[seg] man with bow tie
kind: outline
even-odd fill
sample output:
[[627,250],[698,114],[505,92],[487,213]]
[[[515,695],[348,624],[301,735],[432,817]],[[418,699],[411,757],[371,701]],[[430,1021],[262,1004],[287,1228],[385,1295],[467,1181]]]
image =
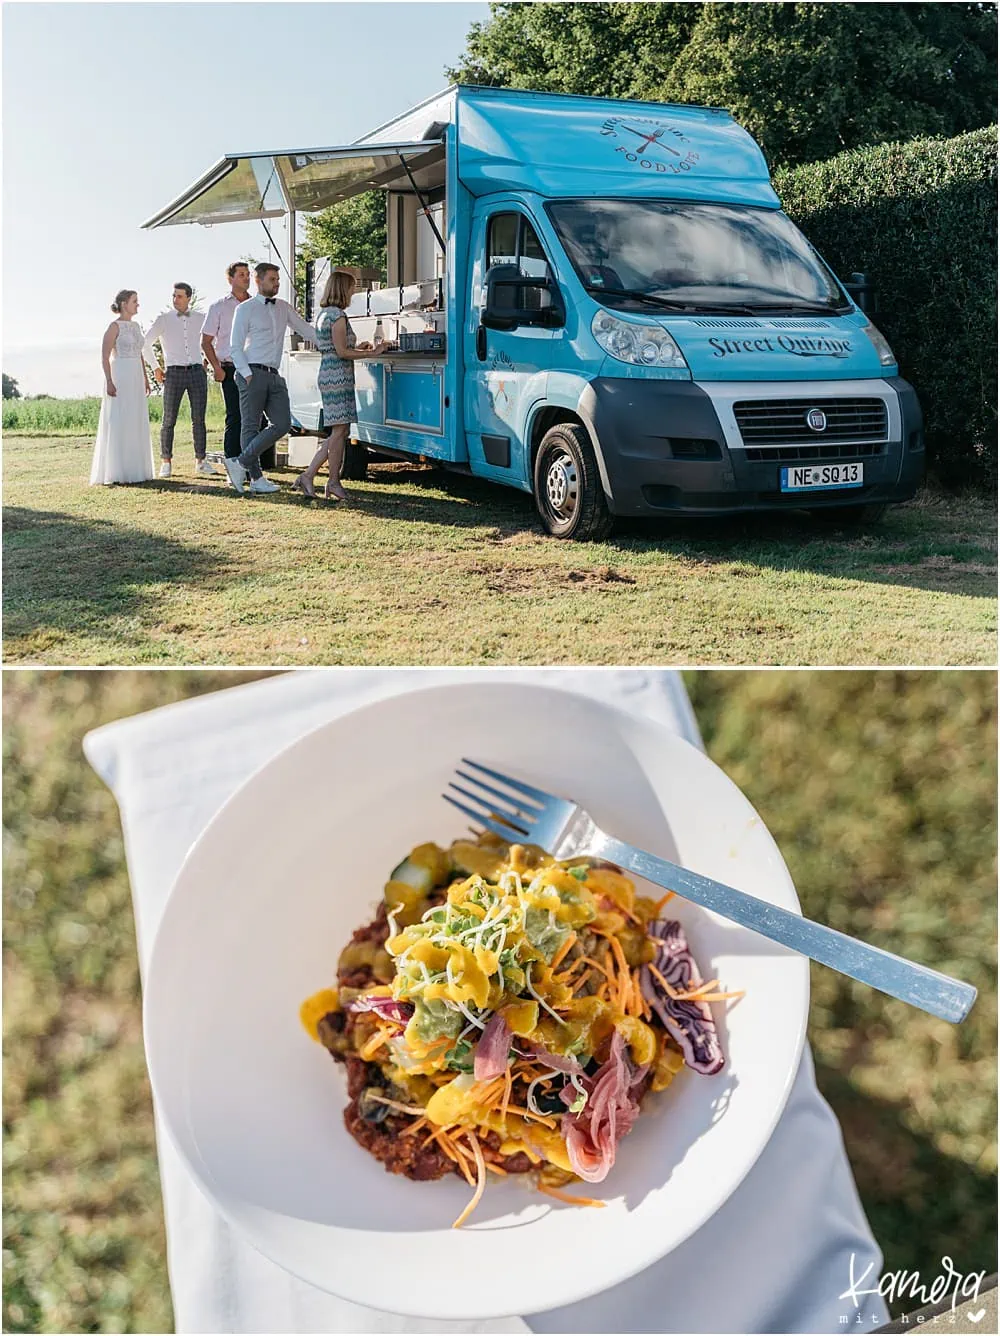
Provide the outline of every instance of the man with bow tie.
[[[207,376],[202,358],[201,335],[206,316],[191,309],[192,286],[185,282],[177,282],[173,289],[173,309],[160,314],[149,329],[143,345],[143,356],[153,369],[156,380],[163,385],[163,413],[160,438],[161,454],[160,478],[171,476],[174,432],[179,409],[184,393],[188,395],[191,412],[196,471],[201,474],[215,475],[219,472],[206,458],[206,438]],[[165,371],[159,368],[153,346],[158,339],[161,345]]]
[[[240,393],[241,429],[241,453],[237,459],[226,458],[224,463],[232,485],[241,494],[248,477],[250,492],[257,493],[278,491],[277,485],[263,476],[259,460],[262,453],[291,429],[291,413],[287,385],[279,370],[282,357],[285,331],[290,326],[306,340],[316,342],[316,332],[289,303],[277,298],[280,277],[277,265],[264,262],[255,267],[257,295],[239,305],[234,313],[231,337],[231,353]],[[261,430],[257,429],[263,412],[268,424]]]

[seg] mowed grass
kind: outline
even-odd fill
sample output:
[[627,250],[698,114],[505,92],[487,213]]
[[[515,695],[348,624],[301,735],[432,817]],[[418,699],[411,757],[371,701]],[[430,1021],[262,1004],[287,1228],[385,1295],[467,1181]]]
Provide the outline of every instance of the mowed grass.
[[[810,1033],[820,1085],[839,1118],[865,1210],[891,1269],[918,1269],[929,1286],[946,1254],[963,1274],[996,1267],[996,683],[994,673],[698,673],[686,676],[709,752],[743,788],[776,838],[795,879],[806,914],[976,984],[981,994],[967,1023],[955,1028],[814,965]],[[155,1332],[173,1329],[150,1100],[141,1040],[139,983],[130,897],[116,806],[81,755],[83,733],[102,722],[245,679],[249,675],[200,672],[34,673],[6,673],[4,697],[4,1330],[15,1332]]]
[[195,478],[189,433],[177,431],[174,478],[131,488],[89,488],[90,437],[5,438],[5,651],[7,663],[288,665],[311,664],[639,663],[800,664],[993,664],[996,656],[996,510],[990,498],[930,494],[892,511],[872,532],[850,532],[797,515],[716,522],[631,523],[605,544],[565,543],[545,536],[527,495],[417,465],[376,465],[369,482],[352,484],[348,506],[306,501],[289,489],[296,470],[278,471],[281,491],[270,497],[239,498],[225,482]]

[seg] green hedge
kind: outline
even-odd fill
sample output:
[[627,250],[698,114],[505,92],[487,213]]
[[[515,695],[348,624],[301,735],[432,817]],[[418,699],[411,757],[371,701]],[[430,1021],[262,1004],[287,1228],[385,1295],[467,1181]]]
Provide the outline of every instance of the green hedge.
[[918,139],[850,151],[829,160],[776,171],[774,183],[786,210],[843,280],[854,271],[866,272],[875,285],[878,306],[874,319],[894,348],[902,373],[917,389],[924,412],[930,468],[948,485],[995,486],[997,474],[996,353],[997,138],[995,126],[948,139]]

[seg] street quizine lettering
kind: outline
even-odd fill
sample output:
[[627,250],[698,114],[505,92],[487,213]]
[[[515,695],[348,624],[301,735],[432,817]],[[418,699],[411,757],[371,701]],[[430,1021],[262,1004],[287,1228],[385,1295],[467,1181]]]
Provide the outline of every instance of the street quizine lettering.
[[840,358],[849,357],[851,350],[850,340],[842,338],[795,336],[782,334],[773,339],[767,336],[739,339],[711,337],[708,341],[716,357],[724,357],[728,355],[753,352],[768,353],[784,352],[799,356],[831,356]]

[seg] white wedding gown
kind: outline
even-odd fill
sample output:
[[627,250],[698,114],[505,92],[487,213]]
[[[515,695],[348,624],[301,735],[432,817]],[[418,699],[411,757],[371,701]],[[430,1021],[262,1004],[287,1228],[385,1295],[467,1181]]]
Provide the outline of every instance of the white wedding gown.
[[112,380],[118,393],[114,396],[103,393],[96,441],[89,484],[135,483],[151,480],[154,476],[148,407],[142,363],[143,331],[134,320],[118,320],[119,332],[111,357]]

